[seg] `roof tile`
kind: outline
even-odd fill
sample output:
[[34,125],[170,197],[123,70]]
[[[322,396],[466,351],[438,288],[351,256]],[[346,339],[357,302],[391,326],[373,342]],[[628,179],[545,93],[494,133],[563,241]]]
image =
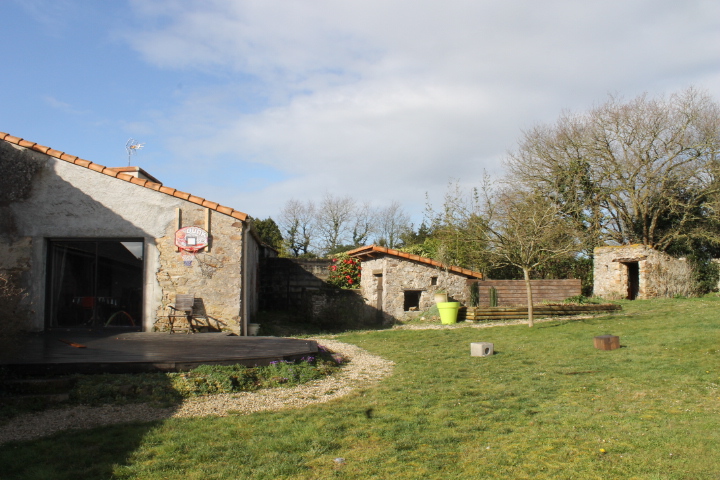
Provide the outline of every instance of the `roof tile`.
[[129,181],[134,184],[138,185],[143,186],[148,182],[148,180],[139,178],[132,176],[130,177],[132,177]]
[[73,163],[79,166],[89,168],[89,167],[92,162],[89,161],[78,157],[77,156]]
[[35,151],[38,151],[45,154],[50,148],[48,147],[36,144],[35,143],[31,149]]

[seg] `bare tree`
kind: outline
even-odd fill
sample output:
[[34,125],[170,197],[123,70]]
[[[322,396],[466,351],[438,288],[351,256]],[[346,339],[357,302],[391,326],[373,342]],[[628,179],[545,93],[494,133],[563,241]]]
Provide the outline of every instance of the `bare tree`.
[[564,113],[554,125],[537,127],[525,133],[518,149],[510,155],[507,163],[512,176],[528,187],[545,194],[554,201],[564,215],[575,223],[596,245],[611,240],[621,244],[640,243],[664,251],[675,242],[695,236],[704,237],[714,242],[720,241],[720,232],[705,221],[717,218],[718,210],[714,205],[720,191],[718,178],[720,154],[720,106],[709,95],[691,88],[665,98],[651,98],[645,94],[626,102],[616,97],[584,114]]
[[527,291],[528,317],[528,324],[531,328],[534,324],[533,297],[530,280],[530,273],[539,267],[576,254],[581,247],[572,224],[560,211],[555,203],[542,194],[523,191],[517,188],[508,187],[495,193],[485,188],[485,199],[484,211],[481,217],[488,247],[484,252],[495,265],[511,265],[522,269]]
[[382,209],[377,212],[377,237],[376,242],[384,245],[390,248],[398,248],[402,242],[401,237],[407,233],[411,228],[410,218],[403,209],[399,201],[393,201],[390,205]]
[[353,213],[352,244],[355,246],[361,246],[365,245],[370,237],[377,230],[377,211],[371,206],[369,202],[364,202],[363,204],[356,206]]
[[334,250],[340,245],[347,244],[351,231],[353,218],[355,213],[355,202],[350,196],[342,197],[337,197],[327,192],[321,201],[315,218],[318,235],[321,243],[320,249],[325,252]]
[[303,202],[293,199],[287,201],[280,214],[278,224],[283,233],[283,241],[287,250],[295,257],[308,254],[314,237],[313,234],[314,230],[315,206],[311,201]]
[[485,228],[481,216],[481,205],[478,190],[474,188],[468,192],[464,191],[457,181],[449,183],[445,195],[442,210],[437,211],[428,203],[426,210],[426,216],[430,223],[430,228],[435,245],[435,252],[433,258],[445,264],[454,265],[481,271],[487,266],[487,257],[484,252],[485,246]]

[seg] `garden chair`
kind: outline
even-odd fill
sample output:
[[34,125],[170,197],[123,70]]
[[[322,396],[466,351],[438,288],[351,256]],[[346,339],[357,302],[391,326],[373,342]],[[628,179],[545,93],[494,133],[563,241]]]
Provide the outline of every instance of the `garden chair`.
[[193,311],[195,300],[194,294],[177,294],[176,296],[175,303],[168,305],[172,312],[168,315],[168,319],[170,326],[170,333],[174,333],[174,326],[176,318],[182,318],[186,320],[189,328],[188,333],[195,333],[195,329],[193,324],[194,316]]

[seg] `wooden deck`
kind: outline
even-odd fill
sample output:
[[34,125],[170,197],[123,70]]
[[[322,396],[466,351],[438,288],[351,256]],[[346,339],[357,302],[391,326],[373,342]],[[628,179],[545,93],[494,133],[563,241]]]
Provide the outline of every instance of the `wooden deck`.
[[317,352],[316,341],[273,337],[249,337],[231,336],[221,333],[176,334],[141,332],[120,333],[63,331],[31,335],[23,339],[19,348],[9,357],[0,355],[0,367],[25,375],[37,375],[79,373],[127,373],[157,371],[180,371],[189,370],[203,364],[240,364],[249,366],[266,365],[273,361],[297,359]]

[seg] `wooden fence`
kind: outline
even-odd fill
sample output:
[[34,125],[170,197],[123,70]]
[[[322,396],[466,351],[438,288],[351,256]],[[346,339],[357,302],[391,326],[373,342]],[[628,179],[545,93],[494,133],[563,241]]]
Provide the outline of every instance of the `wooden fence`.
[[[469,280],[468,284],[478,282],[480,298],[479,306],[490,306],[490,288],[494,287],[497,293],[497,306],[527,306],[526,286],[524,280]],[[561,302],[568,298],[581,295],[581,279],[563,279],[561,280],[531,280],[531,286],[533,294],[533,303],[552,302]]]

